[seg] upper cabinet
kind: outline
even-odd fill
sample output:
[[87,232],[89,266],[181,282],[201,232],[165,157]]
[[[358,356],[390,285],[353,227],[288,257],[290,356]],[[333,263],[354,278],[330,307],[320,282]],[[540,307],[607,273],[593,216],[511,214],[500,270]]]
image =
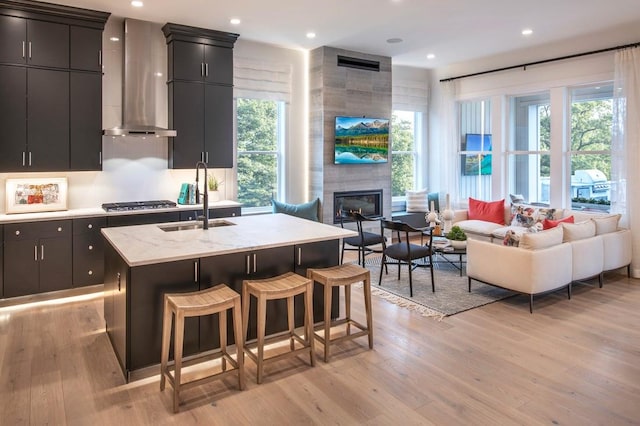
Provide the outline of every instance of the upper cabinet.
[[0,172],[66,171],[71,170],[101,170],[102,126],[102,32],[110,13],[101,12],[27,0],[17,2],[0,1],[0,122],[7,137],[0,139]]
[[177,136],[169,138],[169,167],[174,169],[194,168],[197,161],[203,161],[213,168],[233,168],[233,46],[239,34],[229,33],[168,23],[163,28],[168,46],[169,126],[177,131]]

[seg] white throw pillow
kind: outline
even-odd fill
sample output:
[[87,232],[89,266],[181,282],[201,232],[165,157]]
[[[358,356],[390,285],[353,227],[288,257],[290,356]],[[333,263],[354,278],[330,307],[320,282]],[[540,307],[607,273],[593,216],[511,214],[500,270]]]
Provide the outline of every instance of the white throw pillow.
[[575,223],[561,223],[562,228],[563,232],[563,242],[574,241],[592,237],[596,235],[596,224],[591,220]]
[[428,192],[426,188],[422,190],[414,191],[406,191],[406,212],[429,212],[428,199]]
[[616,213],[615,215],[605,216],[604,217],[592,218],[592,220],[595,224],[596,230],[596,235],[606,234],[607,233],[614,232],[618,229],[618,225],[621,215]]
[[522,233],[518,247],[531,250],[542,249],[561,244],[563,241],[563,230],[559,226],[551,229],[539,232],[528,232]]

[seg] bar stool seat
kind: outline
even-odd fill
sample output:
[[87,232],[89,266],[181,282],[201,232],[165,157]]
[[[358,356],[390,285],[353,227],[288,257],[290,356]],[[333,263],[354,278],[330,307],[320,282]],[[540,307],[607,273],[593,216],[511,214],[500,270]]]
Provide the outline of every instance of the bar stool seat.
[[[370,350],[373,348],[373,329],[372,320],[371,297],[370,271],[358,265],[352,264],[344,264],[333,267],[307,270],[307,277],[324,286],[324,322],[315,327],[316,330],[324,330],[324,334],[315,333],[315,337],[324,345],[324,362],[330,362],[330,346],[333,344],[367,335]],[[363,287],[366,321],[367,325],[365,326],[351,318],[351,285],[363,281]],[[337,286],[344,286],[345,294],[345,318],[331,320],[332,288]],[[346,334],[332,339],[330,328],[346,324]],[[351,334],[351,325],[361,330]]]
[[[315,366],[315,361],[313,331],[313,306],[312,301],[313,281],[292,272],[290,272],[272,278],[257,280],[243,280],[242,299],[243,337],[245,338],[244,353],[257,364],[257,383],[262,384],[264,364],[273,362],[303,353],[309,353],[311,366]],[[265,339],[266,319],[266,303],[270,300],[283,299],[287,299],[288,332],[283,335],[279,334]],[[304,294],[305,316],[304,326],[305,334],[304,338],[295,332],[294,315],[294,296]],[[251,295],[257,298],[257,342],[250,344],[246,342],[248,327],[250,300]],[[265,359],[264,354],[265,345],[283,339],[290,339],[290,350],[286,352]],[[295,340],[303,346],[295,349]],[[257,353],[252,352],[256,349]]]
[[[239,390],[245,389],[244,365],[242,353],[243,341],[241,321],[241,303],[239,294],[224,284],[220,284],[209,289],[187,293],[173,293],[164,295],[163,327],[161,357],[161,370],[160,391],[165,389],[165,379],[169,381],[174,390],[173,399],[173,408],[175,413],[179,412],[180,391],[232,374],[237,373]],[[190,365],[201,358],[208,360],[221,358],[222,371],[188,381],[182,382],[182,360],[184,332],[184,319],[188,317],[201,316],[219,313],[220,352],[214,354],[208,353],[190,360]],[[227,312],[230,308],[232,312],[236,352],[236,360],[227,352]],[[168,360],[171,332],[171,324],[174,317],[174,361],[170,364]],[[227,371],[227,361],[235,368]],[[173,365],[173,375],[171,370]]]

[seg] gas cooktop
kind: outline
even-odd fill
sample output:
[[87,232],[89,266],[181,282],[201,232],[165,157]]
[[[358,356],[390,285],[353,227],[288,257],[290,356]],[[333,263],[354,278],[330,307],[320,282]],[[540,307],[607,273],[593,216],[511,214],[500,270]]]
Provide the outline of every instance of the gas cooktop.
[[148,201],[119,202],[113,203],[105,203],[101,205],[103,209],[108,212],[124,211],[139,210],[143,210],[163,208],[167,208],[176,207],[176,203],[172,201],[168,200],[152,200]]

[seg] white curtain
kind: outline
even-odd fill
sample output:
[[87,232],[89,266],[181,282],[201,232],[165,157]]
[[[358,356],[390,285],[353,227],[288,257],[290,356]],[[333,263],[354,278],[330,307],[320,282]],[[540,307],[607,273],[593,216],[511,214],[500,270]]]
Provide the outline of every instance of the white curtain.
[[636,277],[640,276],[640,169],[638,165],[640,161],[640,48],[636,47],[618,51],[615,55],[613,126],[611,156],[612,154],[611,189],[611,211],[622,214],[621,225],[631,229],[633,237],[632,275]]
[[[460,172],[459,167],[460,163],[458,150],[459,144],[459,103],[457,102],[458,88],[457,80],[442,82],[441,110],[444,125],[443,138],[443,142],[445,149],[445,160],[441,162],[444,188],[447,188],[447,192],[451,194],[459,194],[459,178]],[[464,200],[456,199],[451,199],[452,207],[456,206]]]
[[256,98],[275,101],[283,101],[289,104],[291,95],[292,73],[291,65],[272,62],[251,60],[253,59],[238,57],[234,59],[234,96],[237,98]]
[[428,103],[429,91],[426,83],[421,81],[403,80],[393,84],[392,93],[392,102],[394,110],[413,111],[428,113]]

